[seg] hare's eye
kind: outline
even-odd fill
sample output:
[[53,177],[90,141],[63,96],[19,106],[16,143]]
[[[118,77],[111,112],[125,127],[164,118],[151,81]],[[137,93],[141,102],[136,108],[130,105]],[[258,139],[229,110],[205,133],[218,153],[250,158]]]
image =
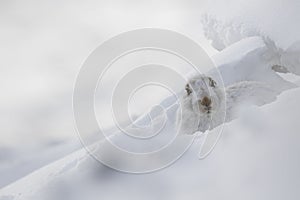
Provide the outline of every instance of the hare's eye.
[[213,79],[209,77],[209,86],[213,87],[214,88],[215,88],[217,84],[216,83]]
[[186,84],[185,89],[187,93],[187,95],[189,95],[193,92],[192,91],[190,87],[189,84]]

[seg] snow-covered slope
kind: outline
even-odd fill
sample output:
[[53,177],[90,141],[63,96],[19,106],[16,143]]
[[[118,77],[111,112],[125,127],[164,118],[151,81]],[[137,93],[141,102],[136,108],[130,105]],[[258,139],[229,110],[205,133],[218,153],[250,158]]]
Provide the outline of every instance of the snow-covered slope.
[[[299,193],[296,186],[299,186],[300,175],[298,171],[300,161],[297,155],[300,136],[297,132],[300,128],[297,119],[299,119],[298,99],[300,98],[300,89],[294,89],[283,93],[281,92],[296,86],[291,83],[287,82],[273,70],[272,66],[276,60],[276,54],[272,54],[264,40],[260,37],[249,37],[241,40],[218,53],[214,58],[222,76],[225,86],[242,81],[256,81],[271,87],[276,91],[273,97],[268,95],[269,100],[261,93],[252,93],[262,98],[258,105],[271,102],[278,95],[278,99],[272,103],[259,108],[250,106],[242,107],[238,113],[239,118],[226,124],[223,136],[212,155],[201,161],[197,159],[200,144],[204,137],[199,137],[182,158],[169,167],[154,173],[149,174],[135,175],[118,172],[102,165],[94,159],[83,148],[61,159],[38,170],[16,182],[0,190],[0,200],[20,199],[25,200],[46,199],[121,199],[140,199],[139,195],[143,194],[143,199],[184,199],[198,197],[205,199],[281,199],[286,198],[295,200]],[[178,106],[173,98],[168,98],[160,104],[167,110],[166,114],[167,124],[164,131],[165,136],[173,134],[175,122],[175,113]],[[125,135],[117,134],[111,137],[112,141],[133,151],[143,149],[150,150],[154,147],[145,143],[134,144],[127,141]],[[90,149],[96,154],[103,142],[98,142]],[[154,143],[157,145],[164,144],[166,137],[162,136]],[[139,123],[150,123],[148,116],[140,119]],[[208,73],[215,78],[216,71],[212,71]],[[277,190],[284,187],[286,190]]]
[[298,156],[300,140],[298,119],[299,115],[298,99],[300,98],[300,89],[295,89],[284,93],[273,103],[260,108],[255,107],[245,108],[240,118],[226,125],[223,136],[212,154],[204,160],[198,161],[197,155],[201,138],[196,141],[188,152],[179,160],[171,166],[155,173],[139,175],[126,174],[115,171],[99,164],[83,150],[78,151],[37,171],[13,184],[1,190],[1,200],[18,199],[80,199],[84,198],[95,199],[119,198],[126,199],[139,199],[141,194],[147,199],[154,199],[162,196],[166,199],[177,199],[199,197],[206,199],[250,199],[281,199],[285,197],[292,199],[297,199],[300,174],[298,170],[300,161]]

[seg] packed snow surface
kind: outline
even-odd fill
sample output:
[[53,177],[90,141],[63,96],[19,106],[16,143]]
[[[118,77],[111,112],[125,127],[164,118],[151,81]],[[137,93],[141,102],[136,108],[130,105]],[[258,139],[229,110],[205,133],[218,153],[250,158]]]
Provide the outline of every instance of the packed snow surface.
[[[204,160],[199,161],[197,157],[199,146],[204,137],[197,138],[192,146],[179,160],[169,167],[154,173],[138,175],[134,175],[118,172],[102,165],[94,159],[83,148],[63,158],[43,167],[27,176],[1,189],[0,194],[0,200],[25,199],[31,200],[38,199],[81,199],[85,198],[94,199],[140,199],[140,194],[147,199],[163,198],[168,199],[180,199],[192,197],[200,197],[204,199],[282,199],[286,198],[293,199],[300,195],[298,189],[300,177],[298,171],[300,162],[298,154],[299,148],[299,105],[300,91],[296,85],[282,78],[274,69],[274,65],[283,65],[290,72],[298,74],[297,57],[299,51],[297,43],[282,53],[275,50],[262,36],[251,36],[225,45],[213,58],[224,80],[219,80],[217,75],[218,71],[210,71],[207,75],[213,77],[218,83],[222,81],[231,101],[226,103],[229,105],[228,109],[239,107],[235,116],[229,116],[225,125],[221,139],[211,155]],[[174,134],[176,113],[179,104],[171,97],[164,100],[160,105],[166,109],[166,125],[160,137],[156,140],[155,147],[165,144],[167,136]],[[146,143],[134,143],[124,135],[116,134],[111,136],[110,140],[133,151],[144,149],[149,150],[154,148]],[[139,119],[137,123],[160,123],[161,112],[154,113],[154,122],[146,116]],[[96,154],[103,141],[99,141],[90,148]],[[255,97],[250,107],[247,101],[250,97]],[[247,106],[243,106],[245,101]]]

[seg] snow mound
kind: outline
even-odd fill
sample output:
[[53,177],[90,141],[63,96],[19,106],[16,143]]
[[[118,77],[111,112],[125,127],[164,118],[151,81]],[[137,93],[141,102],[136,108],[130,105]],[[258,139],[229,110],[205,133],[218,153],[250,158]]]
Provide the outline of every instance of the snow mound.
[[[234,44],[242,40],[253,37],[260,37],[262,41],[265,45],[265,47],[268,52],[266,57],[272,64],[272,69],[278,72],[285,73],[289,72],[300,76],[300,41],[297,41],[290,45],[290,47],[283,49],[277,46],[275,42],[266,35],[254,28],[241,23],[230,22],[224,22],[215,18],[215,17],[208,15],[204,15],[202,18],[202,23],[204,34],[207,39],[211,41],[211,45],[217,50],[221,51],[227,48],[232,49]],[[258,44],[255,42],[251,45],[246,45],[249,47]],[[250,51],[251,47],[246,50]],[[234,53],[230,55],[234,57]]]
[[[270,43],[266,43],[264,39],[256,36],[243,39],[240,41],[235,43],[229,47],[221,51],[212,58],[217,66],[217,70],[211,70],[207,75],[214,77],[219,82],[223,82],[225,86],[227,86],[237,82],[248,81],[255,81],[264,83],[271,87],[279,93],[285,90],[295,87],[294,84],[285,80],[279,75],[274,71],[273,66],[277,63],[279,63],[280,58],[279,56]],[[218,80],[218,73],[221,73],[222,80]]]
[[229,22],[224,22],[215,18],[215,17],[206,14],[205,16],[204,14],[201,21],[205,37],[209,40],[211,41],[211,45],[216,49],[220,51],[233,44],[245,38],[255,36],[261,36],[261,35],[258,30],[253,29],[255,28],[250,28],[245,25],[241,23]]
[[[300,194],[298,188],[287,185],[285,181],[292,181],[291,185],[299,185],[299,175],[298,171],[300,161],[298,156],[300,135],[298,134],[299,124],[297,120],[299,116],[298,101],[300,97],[300,89],[294,89],[279,96],[276,102],[260,108],[246,107],[240,119],[233,121],[226,126],[224,133],[226,137],[222,137],[213,154],[205,160],[199,161],[196,157],[199,147],[197,141],[182,158],[170,167],[152,174],[135,175],[120,173],[101,165],[93,160],[84,150],[78,151],[62,159],[42,168],[22,179],[0,190],[0,200],[14,199],[31,200],[40,199],[51,200],[69,199],[78,200],[83,198],[96,199],[102,198],[119,199],[140,199],[141,194],[147,199],[153,199],[163,195],[167,199],[180,199],[188,193],[192,198],[201,196],[206,199],[217,199],[224,196],[231,199],[239,199],[241,193],[246,196],[250,195],[254,199],[280,199],[285,196],[295,197]],[[213,192],[215,188],[220,188],[219,193]],[[285,115],[289,115],[293,118],[288,120]],[[254,132],[261,135],[253,137]],[[190,182],[182,186],[181,182]],[[276,191],[277,187],[285,189]],[[286,169],[284,175],[281,169]],[[186,173],[178,174],[178,171]],[[258,194],[265,194],[259,197]]]

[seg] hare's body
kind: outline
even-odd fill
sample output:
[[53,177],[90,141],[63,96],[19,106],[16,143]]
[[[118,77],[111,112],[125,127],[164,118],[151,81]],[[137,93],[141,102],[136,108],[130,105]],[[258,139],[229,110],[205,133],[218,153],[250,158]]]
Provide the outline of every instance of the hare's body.
[[225,88],[217,86],[216,82],[209,77],[202,76],[191,78],[185,87],[186,92],[181,96],[179,108],[177,111],[176,126],[180,133],[187,134],[192,134],[198,131],[204,132],[214,128],[226,121],[230,121],[236,117],[236,108],[242,104],[261,105],[273,101],[277,94],[278,93],[265,84],[260,82],[248,81],[239,82],[231,85]]

